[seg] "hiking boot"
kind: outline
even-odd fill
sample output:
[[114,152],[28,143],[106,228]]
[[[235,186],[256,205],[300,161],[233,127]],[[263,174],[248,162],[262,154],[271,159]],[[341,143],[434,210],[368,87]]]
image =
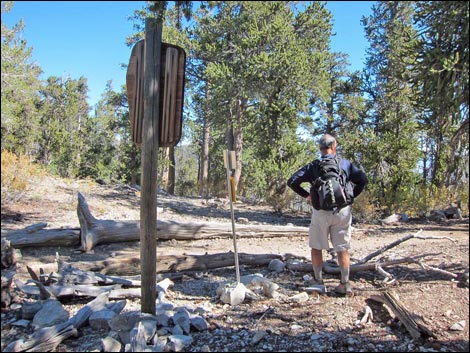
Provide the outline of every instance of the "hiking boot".
[[344,282],[346,283],[341,283],[336,287],[334,291],[339,294],[346,296],[352,296],[353,294],[350,283],[348,282]]

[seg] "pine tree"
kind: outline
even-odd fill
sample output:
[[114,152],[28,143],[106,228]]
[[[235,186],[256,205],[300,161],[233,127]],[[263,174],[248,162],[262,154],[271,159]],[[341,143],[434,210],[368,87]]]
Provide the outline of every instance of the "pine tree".
[[395,212],[411,194],[413,185],[417,183],[417,163],[419,154],[416,118],[417,114],[414,108],[417,93],[410,83],[410,69],[416,61],[417,46],[416,35],[412,21],[413,3],[397,1],[384,1],[373,6],[373,14],[364,21],[367,37],[371,43],[368,52],[365,86],[365,91],[369,98],[368,124],[363,133],[363,153],[366,169],[371,175],[371,182],[369,186],[387,213]]
[[[1,29],[1,142],[2,148],[18,154],[25,154],[34,157],[37,148],[39,120],[36,106],[39,99],[38,91],[40,86],[39,76],[41,72],[40,67],[32,61],[32,49],[27,47],[27,42],[22,36],[24,25],[22,20],[10,30],[2,20]],[[2,17],[11,10],[14,2],[2,1],[1,6]]]
[[469,3],[465,1],[418,1],[415,16],[415,20],[420,32],[421,47],[415,71],[414,83],[420,87],[422,96],[419,106],[422,112],[420,121],[424,134],[424,146],[427,153],[425,157],[423,175],[425,181],[438,188],[443,186],[457,188],[468,187],[469,125]]

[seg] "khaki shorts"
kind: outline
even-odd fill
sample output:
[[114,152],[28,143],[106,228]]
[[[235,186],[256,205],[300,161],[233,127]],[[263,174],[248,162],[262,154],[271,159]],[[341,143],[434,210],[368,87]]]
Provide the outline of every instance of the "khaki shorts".
[[331,211],[313,209],[309,231],[309,244],[310,248],[321,250],[322,249],[330,249],[329,242],[330,240],[333,248],[336,252],[349,250],[352,230],[351,223],[351,207],[347,206],[335,214]]

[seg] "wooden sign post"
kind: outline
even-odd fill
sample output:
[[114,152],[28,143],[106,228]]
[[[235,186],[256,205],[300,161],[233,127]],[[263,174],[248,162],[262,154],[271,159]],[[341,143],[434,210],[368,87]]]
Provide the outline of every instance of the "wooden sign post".
[[141,251],[141,312],[155,314],[156,302],[156,242],[157,236],[156,225],[157,221],[156,204],[156,183],[158,160],[158,148],[177,145],[181,137],[184,94],[184,79],[186,54],[182,48],[162,42],[162,24],[155,19],[147,19],[145,25],[145,39],[136,43],[132,50],[126,77],[127,90],[132,136],[133,143],[142,148],[141,158],[142,162],[141,183],[140,231]]
[[156,306],[156,226],[157,219],[156,208],[156,192],[157,162],[159,127],[159,116],[160,64],[162,29],[162,24],[153,19],[147,19],[145,26],[145,46],[143,92],[143,101],[142,152],[141,195],[140,222],[140,242],[141,286],[141,312],[155,314]]

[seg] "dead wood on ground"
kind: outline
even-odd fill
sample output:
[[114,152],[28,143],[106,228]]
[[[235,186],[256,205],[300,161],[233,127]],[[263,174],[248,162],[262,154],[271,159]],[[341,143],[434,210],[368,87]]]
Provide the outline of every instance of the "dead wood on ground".
[[25,351],[32,352],[46,352],[55,350],[56,348],[61,342],[69,337],[78,335],[77,330],[82,326],[83,326],[90,316],[95,312],[103,309],[108,302],[108,297],[107,293],[103,293],[90,302],[78,311],[75,316],[63,323],[52,326],[39,329],[29,337],[19,339],[10,343],[3,351],[6,352],[21,352]]
[[398,296],[395,292],[391,290],[387,290],[381,295],[372,295],[371,299],[382,303],[386,305],[393,313],[403,324],[414,339],[425,339],[431,337],[436,338],[435,334],[428,328],[424,322],[422,317],[414,313],[410,312],[404,304],[400,301]]
[[[45,246],[75,246],[81,244],[82,251],[91,251],[97,244],[110,243],[117,243],[140,240],[140,220],[129,221],[99,220],[93,216],[83,195],[78,193],[77,213],[80,225],[80,230],[74,229],[41,229],[35,232],[30,230],[16,231],[6,237],[14,248]],[[157,239],[164,240],[188,240],[207,239],[233,236],[231,223],[203,222],[193,222],[185,223],[173,221],[168,221],[157,219]],[[264,225],[236,225],[237,238],[250,237],[283,237],[308,236],[308,227]]]

